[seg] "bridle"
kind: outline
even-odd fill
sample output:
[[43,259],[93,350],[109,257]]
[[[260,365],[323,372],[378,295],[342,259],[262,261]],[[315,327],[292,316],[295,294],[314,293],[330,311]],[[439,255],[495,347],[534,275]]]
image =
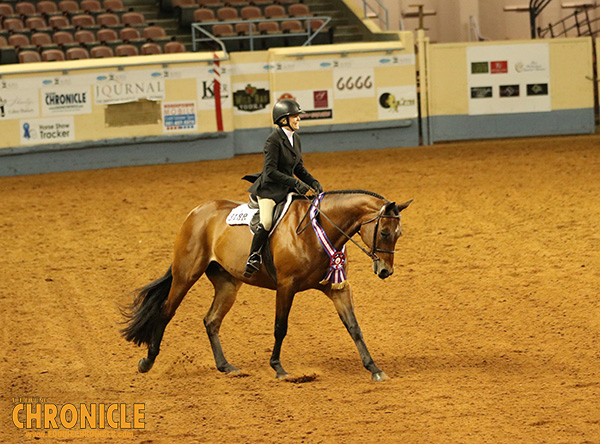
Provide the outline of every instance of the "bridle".
[[299,235],[310,225],[310,223],[301,229],[300,228],[308,216],[310,211],[310,207],[314,207],[317,211],[316,215],[320,214],[348,240],[352,242],[371,259],[375,262],[381,260],[377,254],[378,253],[396,254],[394,250],[386,250],[377,247],[377,236],[379,229],[381,219],[389,218],[390,219],[400,219],[400,215],[389,215],[385,214],[386,204],[381,208],[377,216],[365,222],[361,223],[357,233],[364,226],[371,223],[375,223],[372,246],[370,251],[366,249],[359,244],[349,235],[345,232],[322,211],[319,206],[314,204],[314,201],[305,196],[302,196],[310,201],[310,206],[298,225],[296,230],[296,234]]
[[377,236],[381,219],[400,219],[400,215],[389,215],[385,214],[385,210],[386,204],[381,209],[378,215],[374,218],[362,223],[358,231],[360,232],[360,228],[370,223],[375,222],[375,227],[373,233],[373,240],[372,244],[371,251],[366,253],[375,261],[380,260],[376,253],[378,252],[383,253],[391,254],[395,254],[395,250],[388,250],[377,248]]

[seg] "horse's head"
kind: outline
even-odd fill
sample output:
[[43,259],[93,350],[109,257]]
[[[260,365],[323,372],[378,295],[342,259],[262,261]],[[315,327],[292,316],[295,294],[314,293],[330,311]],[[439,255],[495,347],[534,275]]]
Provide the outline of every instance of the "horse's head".
[[396,243],[402,233],[400,219],[400,215],[401,211],[408,207],[412,201],[411,200],[398,205],[394,202],[388,202],[381,208],[376,216],[361,223],[359,232],[362,239],[370,250],[370,254],[373,261],[373,270],[382,280],[393,274],[393,267],[395,248]]

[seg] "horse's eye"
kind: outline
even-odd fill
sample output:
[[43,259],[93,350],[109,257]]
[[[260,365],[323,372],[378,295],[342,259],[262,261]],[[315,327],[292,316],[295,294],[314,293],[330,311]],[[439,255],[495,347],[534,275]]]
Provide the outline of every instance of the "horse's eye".
[[381,232],[381,236],[382,238],[386,238],[389,237],[390,233],[388,230],[382,230]]

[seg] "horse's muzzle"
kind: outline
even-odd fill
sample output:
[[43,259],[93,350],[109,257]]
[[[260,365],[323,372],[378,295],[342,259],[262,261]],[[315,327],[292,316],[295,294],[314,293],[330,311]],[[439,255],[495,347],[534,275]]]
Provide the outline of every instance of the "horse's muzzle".
[[393,274],[393,267],[391,271],[387,268],[379,261],[375,261],[373,264],[373,270],[376,275],[380,278],[382,279],[386,279],[387,278]]
[[393,270],[391,273],[390,271],[386,269],[383,269],[379,271],[378,275],[381,279],[385,279],[393,274]]

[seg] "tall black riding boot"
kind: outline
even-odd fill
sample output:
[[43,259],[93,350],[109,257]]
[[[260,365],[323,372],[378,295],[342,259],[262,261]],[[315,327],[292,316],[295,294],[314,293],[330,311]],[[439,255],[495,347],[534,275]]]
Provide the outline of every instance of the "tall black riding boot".
[[268,237],[269,233],[260,223],[259,225],[259,229],[254,235],[252,242],[250,255],[247,261],[244,276],[248,278],[258,271],[262,262],[261,250],[266,241]]

